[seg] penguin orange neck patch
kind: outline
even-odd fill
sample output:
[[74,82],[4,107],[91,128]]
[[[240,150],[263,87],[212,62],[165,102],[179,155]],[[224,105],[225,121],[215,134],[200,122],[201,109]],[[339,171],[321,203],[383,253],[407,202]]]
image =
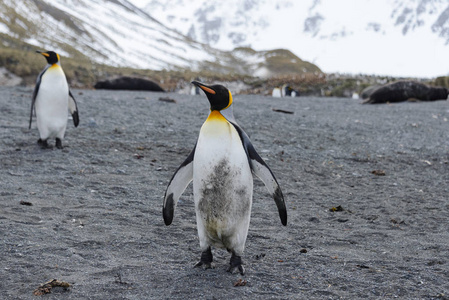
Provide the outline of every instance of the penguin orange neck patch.
[[209,115],[209,116],[206,121],[227,121],[223,116],[218,110],[213,110]]

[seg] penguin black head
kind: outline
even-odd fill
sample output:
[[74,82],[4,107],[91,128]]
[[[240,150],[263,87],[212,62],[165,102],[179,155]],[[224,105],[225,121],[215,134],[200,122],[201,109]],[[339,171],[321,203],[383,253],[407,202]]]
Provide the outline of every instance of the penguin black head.
[[39,53],[45,57],[48,63],[49,64],[53,64],[51,65],[58,63],[60,59],[59,54],[56,53],[52,51],[43,52],[39,51],[35,51],[38,53]]
[[218,111],[228,108],[232,103],[233,101],[231,92],[225,87],[221,85],[216,85],[208,86],[201,83],[197,81],[194,81],[191,83],[198,87],[204,91],[210,103],[210,107],[211,111],[217,110]]

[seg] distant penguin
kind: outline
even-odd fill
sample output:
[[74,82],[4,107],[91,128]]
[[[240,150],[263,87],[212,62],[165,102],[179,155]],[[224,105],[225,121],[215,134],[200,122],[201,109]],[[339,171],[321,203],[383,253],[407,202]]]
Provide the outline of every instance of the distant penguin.
[[[200,93],[200,88],[198,86],[192,85],[190,91],[190,95],[199,95]],[[195,77],[194,81],[200,81],[200,78],[199,77]]]
[[281,90],[282,94],[283,97],[290,96],[291,96],[291,93],[292,89],[289,85],[285,84],[283,85]]
[[208,86],[196,81],[191,82],[204,91],[210,103],[210,112],[209,116],[201,128],[196,145],[190,154],[173,175],[165,193],[163,208],[163,216],[166,225],[171,225],[178,199],[192,180],[197,224],[200,246],[202,252],[201,260],[195,265],[210,268],[213,261],[211,246],[222,247],[233,253],[230,260],[229,273],[237,269],[243,276],[244,270],[241,257],[244,251],[250,220],[252,203],[253,185],[252,173],[259,177],[265,184],[276,203],[281,221],[283,225],[287,225],[287,212],[282,192],[274,175],[263,159],[259,156],[245,132],[237,125],[233,113],[233,100],[231,92],[222,85]]
[[190,90],[190,95],[197,95],[201,94],[199,92],[199,88],[196,86],[192,86],[192,88]]
[[284,84],[282,88],[283,97],[299,97],[300,95],[299,91],[293,89],[290,85],[286,84]]
[[65,75],[60,63],[60,58],[58,54],[52,51],[45,52],[35,51],[41,54],[46,58],[47,64],[43,71],[39,74],[33,94],[31,108],[29,124],[29,128],[31,128],[33,113],[34,109],[36,114],[37,126],[40,136],[38,143],[43,148],[48,148],[47,140],[50,138],[56,138],[56,148],[62,149],[62,143],[67,125],[68,115],[68,109],[72,115],[74,126],[77,127],[79,123],[78,108],[75,100],[69,89]]
[[286,84],[284,84],[281,88],[277,87],[273,89],[272,93],[272,97],[299,97],[300,93],[292,88],[290,85]]
[[273,89],[272,93],[272,97],[276,97],[277,98],[282,97],[281,89],[278,87],[277,87]]

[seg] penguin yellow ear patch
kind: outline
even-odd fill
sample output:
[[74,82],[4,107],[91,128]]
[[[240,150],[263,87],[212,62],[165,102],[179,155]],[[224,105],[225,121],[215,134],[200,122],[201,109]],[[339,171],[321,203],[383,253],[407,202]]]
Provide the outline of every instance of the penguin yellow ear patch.
[[200,86],[201,89],[210,94],[215,94],[217,93],[213,90],[209,88],[204,86]]
[[225,109],[229,107],[230,107],[233,102],[233,98],[231,93],[229,90],[229,102],[227,106],[226,105]]

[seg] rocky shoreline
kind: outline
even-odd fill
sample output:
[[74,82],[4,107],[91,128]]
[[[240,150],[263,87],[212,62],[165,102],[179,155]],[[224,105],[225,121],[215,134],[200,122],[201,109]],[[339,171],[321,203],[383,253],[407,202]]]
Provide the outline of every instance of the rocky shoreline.
[[[251,223],[244,257],[246,275],[226,273],[229,255],[226,251],[213,249],[217,267],[207,271],[193,267],[199,258],[200,252],[196,229],[191,186],[182,196],[172,225],[164,226],[161,210],[163,195],[172,174],[193,148],[200,128],[208,113],[208,103],[204,95],[191,96],[174,93],[74,90],[80,113],[80,125],[76,129],[69,122],[63,149],[41,150],[37,144],[38,135],[34,122],[31,130],[27,130],[32,88],[0,87],[1,135],[0,150],[1,202],[0,213],[1,251],[0,290],[2,299],[34,299],[33,292],[45,290],[45,284],[58,283],[45,297],[49,299],[315,299],[359,299],[447,299],[449,292],[448,204],[449,184],[449,107],[446,101],[369,106],[352,99],[323,97],[275,98],[257,95],[234,95],[234,116],[250,137],[255,147],[275,173],[285,196],[289,217],[287,228],[280,224],[275,205],[262,183],[256,179]],[[175,101],[160,101],[161,96]]]

